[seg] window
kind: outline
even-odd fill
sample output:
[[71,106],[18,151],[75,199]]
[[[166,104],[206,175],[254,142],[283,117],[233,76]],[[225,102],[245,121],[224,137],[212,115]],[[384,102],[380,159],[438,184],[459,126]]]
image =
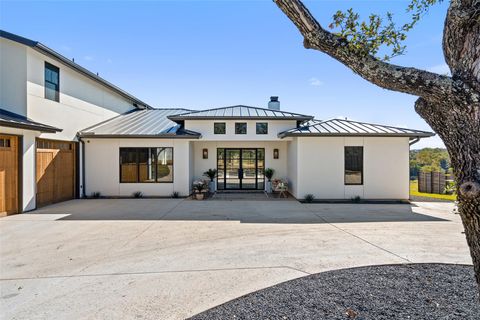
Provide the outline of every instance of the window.
[[173,182],[173,148],[169,147],[170,148],[120,148],[120,183],[169,183]]
[[214,123],[214,134],[226,134],[226,123]]
[[246,134],[247,132],[247,123],[235,123],[235,134]]
[[59,102],[59,68],[50,64],[46,62],[45,63],[45,98],[51,100]]
[[359,147],[345,147],[345,185],[363,185],[363,147]]
[[256,123],[256,134],[268,134],[268,123],[264,122],[260,123]]
[[7,148],[11,147],[11,143],[9,138],[0,138],[0,147]]

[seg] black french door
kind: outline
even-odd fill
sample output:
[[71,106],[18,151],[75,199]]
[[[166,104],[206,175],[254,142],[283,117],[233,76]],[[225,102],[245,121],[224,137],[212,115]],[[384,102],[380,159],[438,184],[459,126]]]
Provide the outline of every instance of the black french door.
[[219,190],[263,190],[265,180],[264,176],[265,162],[264,163],[265,155],[264,149],[256,148],[217,148],[217,171],[218,169],[217,185]]

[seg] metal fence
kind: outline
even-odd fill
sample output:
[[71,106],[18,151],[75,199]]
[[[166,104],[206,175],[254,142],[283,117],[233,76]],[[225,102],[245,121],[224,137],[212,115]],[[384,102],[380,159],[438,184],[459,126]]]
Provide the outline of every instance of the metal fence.
[[442,172],[419,172],[418,177],[418,191],[421,192],[427,193],[444,194],[447,181],[454,179],[450,174],[446,174]]

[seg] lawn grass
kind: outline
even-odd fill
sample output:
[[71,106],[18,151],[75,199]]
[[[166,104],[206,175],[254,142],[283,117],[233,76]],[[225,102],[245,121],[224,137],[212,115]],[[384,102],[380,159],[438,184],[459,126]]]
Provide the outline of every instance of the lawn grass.
[[456,195],[454,194],[450,195],[446,194],[441,194],[423,193],[418,191],[418,180],[411,180],[410,183],[410,195],[412,196],[425,197],[439,199],[447,200],[452,201],[456,201]]

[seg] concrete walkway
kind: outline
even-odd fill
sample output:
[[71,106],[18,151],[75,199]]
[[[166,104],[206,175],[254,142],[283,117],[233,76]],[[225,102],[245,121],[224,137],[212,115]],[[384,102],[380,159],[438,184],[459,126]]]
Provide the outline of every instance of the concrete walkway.
[[327,270],[367,265],[414,262],[439,262],[471,264],[459,217],[451,213],[452,203],[388,204],[301,204],[295,201],[198,201],[175,199],[156,199],[100,200],[76,200],[50,206],[32,213],[0,218],[0,314],[7,319],[182,319],[247,293],[291,279]]

